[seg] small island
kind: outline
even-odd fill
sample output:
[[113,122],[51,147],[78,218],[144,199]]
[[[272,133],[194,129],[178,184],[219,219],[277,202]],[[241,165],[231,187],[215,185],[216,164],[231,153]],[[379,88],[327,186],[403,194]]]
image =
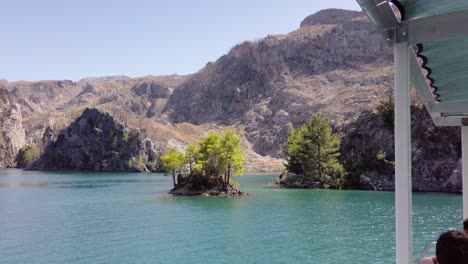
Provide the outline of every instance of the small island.
[[169,149],[167,154],[161,157],[163,168],[166,172],[172,176],[173,182],[173,188],[169,193],[174,195],[195,196],[217,196],[221,197],[240,196],[249,195],[238,189],[239,184],[234,177],[241,176],[245,173],[244,165],[245,159],[240,146],[240,138],[233,131],[229,130],[220,137],[213,133],[202,139],[198,145],[189,144],[185,153],[173,148]]

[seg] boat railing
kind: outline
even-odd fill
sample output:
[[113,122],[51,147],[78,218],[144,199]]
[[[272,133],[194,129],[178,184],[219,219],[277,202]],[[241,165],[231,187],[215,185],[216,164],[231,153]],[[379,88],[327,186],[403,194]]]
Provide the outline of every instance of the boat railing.
[[416,255],[415,255],[413,259],[415,263],[419,263],[417,262],[421,259],[430,251],[436,246],[436,242],[431,242],[429,245],[424,248],[421,252]]

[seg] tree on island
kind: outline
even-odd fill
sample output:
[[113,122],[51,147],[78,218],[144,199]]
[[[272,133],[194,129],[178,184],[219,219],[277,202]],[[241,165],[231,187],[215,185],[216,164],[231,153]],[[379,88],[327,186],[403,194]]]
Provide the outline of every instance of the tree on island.
[[[174,182],[174,187],[178,187],[178,185],[185,185],[189,184],[192,188],[208,189],[221,186],[226,190],[238,184],[233,178],[233,176],[242,176],[245,171],[244,165],[245,158],[242,152],[240,138],[233,131],[228,130],[220,138],[217,134],[211,133],[200,141],[199,146],[193,145],[189,145],[185,154],[183,154],[173,149],[169,150],[168,154],[162,157],[163,167],[167,172],[173,174]],[[185,170],[188,168],[188,175],[184,177],[183,182],[175,183],[175,172]]]
[[240,139],[233,131],[229,130],[223,134],[222,138],[215,134],[209,134],[208,136],[201,140],[200,145],[197,165],[208,176],[212,175],[213,176],[221,177],[226,184],[237,184],[230,176],[242,176],[245,171],[244,165],[245,159],[240,144]]
[[189,144],[186,151],[185,156],[186,162],[188,163],[189,167],[189,174],[192,174],[194,166],[196,165],[198,161],[199,151],[199,147],[193,144]]
[[[224,135],[221,141],[221,148],[222,146],[221,153],[222,159],[226,165],[225,182],[229,184],[232,180],[230,175],[238,176],[242,176],[246,169],[243,166],[245,162],[245,158],[242,151],[240,144],[240,138],[233,133],[230,129]],[[234,180],[233,184],[238,184]]]
[[200,169],[205,175],[210,176],[219,176],[222,172],[223,168],[223,161],[221,156],[222,154],[221,140],[217,134],[211,133],[206,137],[201,140],[199,144],[199,152],[197,164],[197,169]]
[[302,140],[302,136],[303,134],[302,130],[306,129],[302,127],[301,128],[295,129],[292,130],[287,142],[287,155],[286,159],[287,163],[285,165],[287,171],[297,174],[304,174],[304,172],[299,153],[300,151],[300,141]]
[[304,175],[305,180],[313,182],[319,182],[331,188],[340,188],[344,173],[344,169],[338,160],[340,144],[340,138],[337,134],[333,133],[330,120],[319,114],[311,120],[306,122],[299,129],[293,129],[288,139],[287,152],[287,160],[286,169],[290,172]]
[[168,154],[161,157],[163,169],[167,172],[172,174],[174,188],[176,185],[175,175],[178,171],[180,173],[185,165],[185,160],[186,162],[185,156],[184,154],[173,148],[169,149]]

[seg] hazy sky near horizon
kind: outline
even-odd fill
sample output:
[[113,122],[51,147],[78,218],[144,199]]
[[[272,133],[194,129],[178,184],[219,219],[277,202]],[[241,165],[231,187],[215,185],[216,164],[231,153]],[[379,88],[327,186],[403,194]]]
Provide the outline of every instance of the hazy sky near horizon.
[[271,34],[284,34],[298,28],[301,21],[307,16],[325,8],[337,8],[359,10],[356,0],[159,0],[1,0],[0,30],[2,37],[0,44],[0,79],[6,79],[10,81],[23,80],[69,79],[75,81],[85,77],[119,75],[134,77],[149,75],[186,74],[198,71],[209,61],[213,61],[229,51],[233,46],[246,40],[255,40]]

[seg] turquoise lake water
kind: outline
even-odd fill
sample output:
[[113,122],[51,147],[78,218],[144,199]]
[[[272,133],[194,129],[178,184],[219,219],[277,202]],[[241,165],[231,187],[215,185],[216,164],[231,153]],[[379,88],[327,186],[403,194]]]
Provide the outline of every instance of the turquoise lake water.
[[[394,194],[390,192],[339,191],[323,190],[288,190],[271,188],[267,185],[277,175],[253,174],[240,179],[241,187],[254,195],[240,198],[205,198],[173,197],[165,193],[171,188],[172,179],[161,174],[54,173],[36,172],[26,172],[19,170],[0,170],[0,263],[168,263],[175,264],[198,263],[208,264],[235,263],[245,264],[258,263],[394,263]],[[462,214],[462,199],[460,195],[437,194],[414,194],[415,251],[420,251],[441,233],[449,228],[461,228]]]

